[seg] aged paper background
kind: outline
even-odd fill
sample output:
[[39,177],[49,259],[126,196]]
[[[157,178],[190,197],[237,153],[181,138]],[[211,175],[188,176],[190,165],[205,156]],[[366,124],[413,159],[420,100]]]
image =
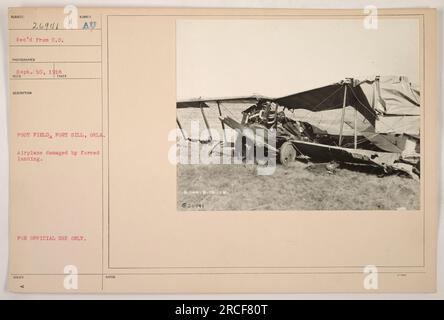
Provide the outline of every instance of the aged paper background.
[[[251,20],[259,16],[274,19],[302,19],[311,14],[317,19],[345,17],[343,11],[234,10],[82,9],[81,14],[93,16],[98,22],[99,36],[88,38],[100,53],[99,77],[90,76],[91,68],[81,64],[70,73],[87,75],[60,85],[32,84],[34,108],[30,108],[27,96],[11,97],[11,238],[10,290],[18,292],[63,292],[64,266],[72,264],[79,268],[81,292],[364,292],[362,267],[369,264],[380,266],[380,292],[431,292],[435,287],[436,205],[435,159],[432,154],[436,141],[436,109],[434,21],[434,12],[429,10],[389,10],[381,12],[385,19],[417,19],[421,26],[421,41],[424,45],[423,67],[425,107],[422,146],[425,161],[422,180],[423,192],[422,210],[411,212],[293,212],[231,213],[177,212],[175,206],[175,167],[168,163],[167,156],[171,144],[166,138],[174,124],[176,93],[176,19],[192,19],[229,19],[240,14]],[[63,148],[101,149],[101,157],[44,161],[36,167],[15,162],[15,148],[52,148],[52,142],[41,140],[34,144],[17,139],[15,131],[49,130],[104,131],[105,138],[80,143],[76,141],[64,142]],[[53,242],[16,241],[20,234],[55,234],[84,235],[83,241]],[[63,19],[59,9],[12,9],[11,14],[24,14],[29,22],[42,18]],[[28,90],[26,81],[11,81],[11,90]],[[353,19],[361,11],[347,11],[345,19]],[[69,35],[70,41],[85,41],[84,37]],[[11,20],[10,29],[21,29]],[[18,47],[11,47],[10,55]]]

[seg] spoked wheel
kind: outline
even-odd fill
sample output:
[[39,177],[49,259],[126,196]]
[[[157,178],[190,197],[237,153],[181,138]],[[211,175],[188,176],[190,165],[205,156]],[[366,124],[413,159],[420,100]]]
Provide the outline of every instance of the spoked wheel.
[[283,143],[279,149],[279,153],[280,161],[284,166],[288,166],[291,163],[295,161],[297,155],[296,150],[292,144],[292,143],[287,141]]

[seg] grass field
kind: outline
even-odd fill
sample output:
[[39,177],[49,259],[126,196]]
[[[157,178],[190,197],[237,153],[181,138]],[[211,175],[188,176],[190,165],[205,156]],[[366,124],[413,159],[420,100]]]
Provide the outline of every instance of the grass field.
[[[270,176],[263,176],[257,175],[256,166],[243,164],[211,165],[178,165],[177,172],[177,207],[181,210],[339,210],[393,210],[400,209],[415,210],[420,208],[420,183],[410,178],[395,175],[382,177],[378,177],[377,172],[365,172],[359,171],[354,168],[339,168],[333,175],[325,169],[325,165],[321,164],[310,170],[307,164],[297,161],[287,168],[278,164],[275,173]],[[188,137],[199,138],[190,134],[190,123],[192,119],[200,122],[200,130],[206,129],[200,109],[196,108],[177,109],[177,114]],[[210,127],[218,131],[219,139],[223,137],[222,129],[218,117],[217,105],[210,104],[205,113]],[[222,112],[240,122],[241,113],[247,106],[241,103],[222,106]],[[292,117],[303,116],[306,111],[302,110],[303,114],[293,114]]]
[[361,172],[347,168],[338,168],[334,174],[328,172],[323,164],[313,168],[302,162],[295,162],[289,168],[278,165],[274,174],[269,176],[261,176],[256,174],[256,167],[252,165],[240,164],[218,165],[178,165],[177,172],[177,206],[179,210],[393,210],[400,209],[415,210],[420,208],[420,184],[415,180],[400,176],[393,176],[378,177],[376,173]]

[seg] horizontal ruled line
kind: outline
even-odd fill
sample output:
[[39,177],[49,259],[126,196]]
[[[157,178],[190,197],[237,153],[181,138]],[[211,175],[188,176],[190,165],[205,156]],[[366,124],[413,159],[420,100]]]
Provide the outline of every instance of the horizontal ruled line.
[[95,45],[82,45],[84,44],[76,45],[11,45],[11,44],[8,46],[13,47],[101,47],[101,44]]
[[10,63],[49,63],[47,64],[52,63],[102,63],[102,61],[10,61]]
[[9,29],[9,31],[86,31],[84,32],[93,31],[100,31],[101,29],[102,28],[86,29],[32,29],[12,28]]
[[[101,275],[106,276],[118,276],[147,275],[244,275],[263,275],[270,274],[279,275],[302,274],[316,274],[320,275],[327,274],[325,275],[334,274],[364,274],[360,271],[347,271],[327,272],[329,271],[319,272],[308,271],[306,272],[170,272],[134,273],[79,273],[76,275],[89,276],[97,276]],[[9,276],[65,276],[68,274],[58,273],[32,273],[18,274],[14,273]],[[426,271],[409,271],[405,272],[401,271],[378,271],[378,273],[383,274],[426,274]]]
[[100,78],[10,78],[11,81],[16,80],[99,80],[102,78],[98,77]]

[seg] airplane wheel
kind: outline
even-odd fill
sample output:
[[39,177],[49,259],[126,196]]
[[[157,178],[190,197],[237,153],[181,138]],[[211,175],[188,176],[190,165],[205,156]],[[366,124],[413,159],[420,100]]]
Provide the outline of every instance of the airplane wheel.
[[287,141],[283,143],[279,149],[280,163],[287,167],[290,163],[295,161],[296,157],[296,150],[292,144],[292,143]]

